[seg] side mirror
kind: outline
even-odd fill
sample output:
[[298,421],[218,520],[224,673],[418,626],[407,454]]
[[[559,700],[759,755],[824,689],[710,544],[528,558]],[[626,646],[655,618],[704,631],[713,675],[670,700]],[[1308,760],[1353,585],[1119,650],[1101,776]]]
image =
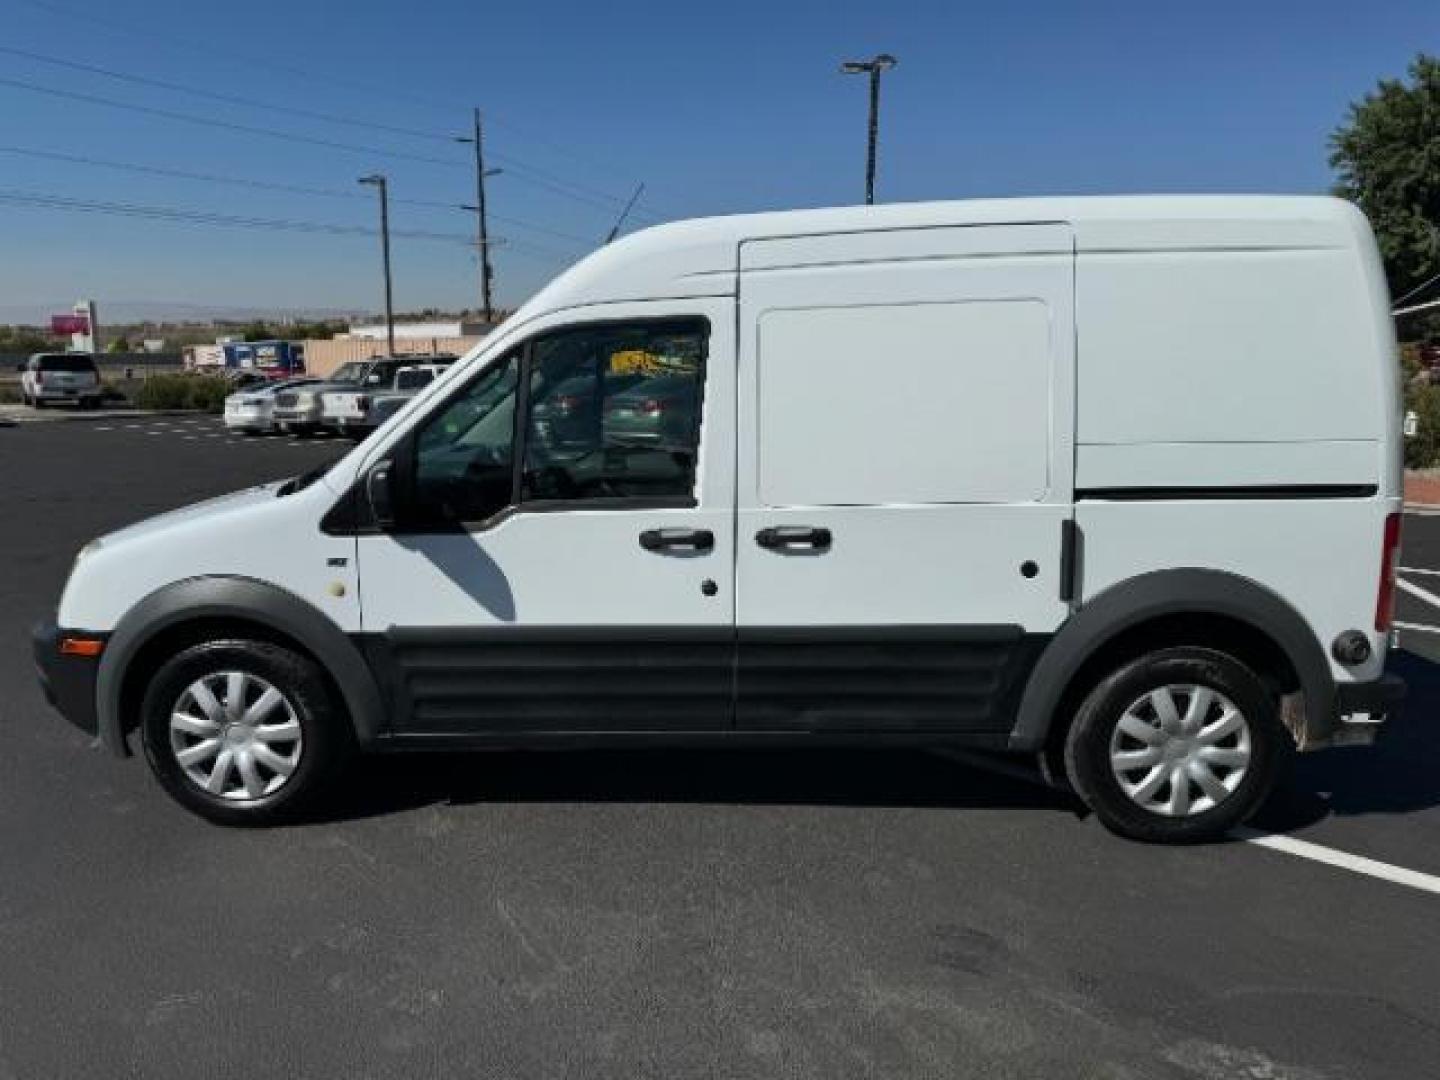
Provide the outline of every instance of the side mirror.
[[396,520],[392,484],[392,462],[385,461],[373,468],[366,477],[366,493],[373,520],[380,528],[389,528],[395,526]]

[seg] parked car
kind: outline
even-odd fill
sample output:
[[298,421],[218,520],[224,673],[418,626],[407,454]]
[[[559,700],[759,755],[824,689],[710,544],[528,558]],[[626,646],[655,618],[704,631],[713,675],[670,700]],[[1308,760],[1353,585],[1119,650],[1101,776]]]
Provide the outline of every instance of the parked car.
[[224,423],[228,429],[250,434],[265,434],[278,430],[273,414],[277,395],[283,391],[294,390],[319,383],[319,379],[300,378],[273,382],[251,383],[243,389],[229,395],[225,398]]
[[324,430],[322,394],[329,389],[341,390],[383,385],[389,381],[401,362],[392,358],[371,359],[346,362],[327,378],[300,388],[282,391],[276,396],[273,415],[280,430],[301,436],[311,435]]
[[[1370,741],[1397,707],[1404,685],[1386,671],[1401,517],[1401,408],[1385,282],[1371,229],[1350,203],[1315,197],[1162,197],[931,202],[740,216],[658,226],[602,247],[541,291],[384,429],[331,465],[107,535],[81,549],[52,622],[36,629],[34,648],[45,690],[65,715],[121,755],[138,739],[160,784],[189,809],[222,823],[274,822],[318,797],[350,751],[635,744],[974,747],[1034,756],[1118,834],[1167,843],[1221,838],[1259,807],[1291,752]],[[551,438],[530,421],[550,393],[583,376],[602,397],[598,444]],[[666,379],[662,388],[607,385],[621,371]],[[652,415],[699,418],[672,429]]]
[[339,431],[339,425],[325,420],[323,408],[323,394],[332,390],[344,391],[378,389],[389,385],[400,367],[420,362],[427,362],[446,365],[458,358],[448,354],[425,354],[415,356],[374,358],[347,362],[320,383],[292,391],[283,392],[276,398],[275,417],[281,430],[301,436],[311,435],[324,430]]
[[36,353],[17,367],[21,374],[21,394],[24,403],[38,409],[52,403],[69,402],[83,408],[98,408],[104,397],[104,390],[101,384],[98,369],[92,354],[75,352],[71,353]]
[[405,365],[396,369],[389,383],[372,387],[368,378],[361,388],[325,390],[321,395],[321,426],[349,436],[363,438],[408,400],[446,369],[447,364]]
[[325,423],[334,423],[339,432],[362,440],[398,412],[402,406],[444,373],[449,364],[413,364],[397,371],[389,389],[371,390],[335,390],[324,394]]
[[597,378],[594,373],[562,379],[531,404],[531,423],[552,447],[598,445],[602,438],[602,422],[620,393],[644,380],[644,376],[635,374],[612,374],[607,372]]

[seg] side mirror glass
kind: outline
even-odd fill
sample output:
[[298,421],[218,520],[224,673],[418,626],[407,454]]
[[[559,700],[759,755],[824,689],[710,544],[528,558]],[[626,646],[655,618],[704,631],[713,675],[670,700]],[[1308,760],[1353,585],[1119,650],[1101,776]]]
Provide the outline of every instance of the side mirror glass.
[[393,462],[385,461],[373,468],[366,477],[366,493],[373,520],[380,528],[389,528],[394,526],[396,521],[392,482]]

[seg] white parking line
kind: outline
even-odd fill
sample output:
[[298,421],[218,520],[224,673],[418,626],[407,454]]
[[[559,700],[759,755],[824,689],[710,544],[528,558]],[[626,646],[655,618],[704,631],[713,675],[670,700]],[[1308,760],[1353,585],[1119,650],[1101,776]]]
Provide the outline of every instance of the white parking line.
[[1440,627],[1423,624],[1395,621],[1393,625],[1399,629],[1417,632],[1436,633],[1440,633]]
[[1440,577],[1440,570],[1412,567],[1406,567],[1402,566],[1397,569],[1402,573]]
[[1284,835],[1266,833],[1242,826],[1231,833],[1238,838],[1256,845],[1434,894],[1440,895],[1440,877],[1352,854]]
[[1440,597],[1401,578],[1396,580],[1399,588],[1436,608],[1440,608]]
[[[1357,855],[1311,842],[1242,826],[1231,831],[1232,838],[1261,847],[1440,896],[1440,876],[1432,875]],[[938,755],[966,765],[1054,791],[1039,775],[1018,765],[983,754],[957,749],[938,750]]]

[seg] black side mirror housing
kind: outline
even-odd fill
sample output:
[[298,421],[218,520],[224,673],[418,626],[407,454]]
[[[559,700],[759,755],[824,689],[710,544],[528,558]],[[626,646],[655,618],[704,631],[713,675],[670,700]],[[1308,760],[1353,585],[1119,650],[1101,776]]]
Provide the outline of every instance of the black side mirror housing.
[[392,488],[392,475],[393,463],[387,460],[374,467],[366,476],[366,494],[374,524],[383,529],[392,527],[396,524],[395,503]]

